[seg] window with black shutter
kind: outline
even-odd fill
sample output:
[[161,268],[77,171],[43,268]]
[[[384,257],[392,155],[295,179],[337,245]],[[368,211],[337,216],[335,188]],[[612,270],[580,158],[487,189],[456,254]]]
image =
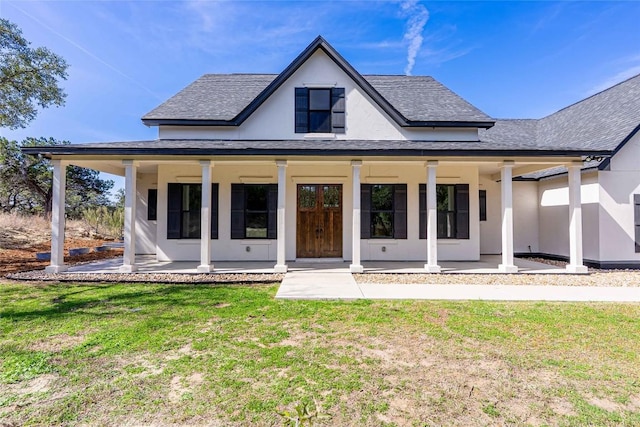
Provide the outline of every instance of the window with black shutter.
[[157,189],[148,189],[147,200],[147,220],[153,221],[157,220]]
[[277,184],[232,184],[231,211],[231,239],[277,239]]
[[361,184],[361,239],[368,239],[385,238],[402,239],[407,239],[407,193],[406,184]]
[[634,218],[635,240],[635,252],[640,254],[640,194],[634,194]]
[[345,88],[295,88],[295,133],[345,133]]
[[486,190],[479,190],[479,220],[482,221],[487,221],[487,195]]
[[[436,184],[437,208],[437,238],[442,239],[469,239],[469,184]],[[426,195],[426,184],[420,184],[419,189],[419,239],[426,239],[427,218]]]
[[[167,239],[200,239],[201,235],[201,184],[191,184],[169,183],[167,197],[168,204],[167,215]],[[211,239],[218,239],[218,183],[212,183],[211,224]]]

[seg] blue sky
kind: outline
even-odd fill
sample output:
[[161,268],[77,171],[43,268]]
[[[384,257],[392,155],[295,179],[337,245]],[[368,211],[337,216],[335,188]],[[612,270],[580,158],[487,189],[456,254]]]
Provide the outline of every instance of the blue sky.
[[204,73],[250,72],[279,73],[320,33],[362,74],[398,74],[431,75],[494,118],[539,118],[640,72],[640,2],[535,2],[299,1],[146,1],[16,1],[0,0],[0,16],[16,23],[33,46],[46,46],[63,57],[70,63],[68,80],[63,83],[68,95],[65,107],[46,109],[27,128],[14,131],[0,129],[4,136],[15,139],[43,136],[68,140],[74,143],[150,139],[156,138],[156,129],[143,126],[140,117]]

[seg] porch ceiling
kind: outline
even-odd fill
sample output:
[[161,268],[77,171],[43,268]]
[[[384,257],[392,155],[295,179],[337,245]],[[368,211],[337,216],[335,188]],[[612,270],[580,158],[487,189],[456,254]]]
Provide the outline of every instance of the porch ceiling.
[[[415,165],[424,166],[426,161],[438,159],[441,166],[477,167],[479,175],[488,176],[493,180],[500,180],[500,169],[506,158],[491,158],[479,160],[472,159],[448,158],[425,158],[410,160],[403,158],[384,158],[362,158],[364,164],[396,165],[400,167]],[[352,157],[336,158],[306,157],[283,158],[250,156],[251,158],[237,156],[220,158],[212,158],[214,164],[222,164],[244,166],[275,165],[275,160],[287,160],[290,165],[337,164],[350,165]],[[526,158],[508,159],[514,161],[514,177],[550,169],[565,165],[580,160],[575,158],[545,158]],[[95,159],[74,156],[67,158],[61,157],[70,164],[124,177],[125,171],[122,163],[123,157],[114,157]],[[202,158],[192,157],[181,160],[168,160],[164,158],[147,158],[136,160],[138,164],[138,172],[146,174],[156,173],[160,164],[179,164],[197,166]]]

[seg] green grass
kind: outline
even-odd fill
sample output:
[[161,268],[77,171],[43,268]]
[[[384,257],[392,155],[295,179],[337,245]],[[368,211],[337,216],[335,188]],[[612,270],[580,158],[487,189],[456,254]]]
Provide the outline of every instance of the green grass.
[[285,425],[277,411],[316,401],[330,418],[321,425],[424,425],[441,424],[480,425],[494,424],[603,425],[640,425],[640,305],[387,301],[275,301],[276,286],[143,285],[125,284],[10,284],[0,285],[0,424],[50,425],[55,424],[100,424]]

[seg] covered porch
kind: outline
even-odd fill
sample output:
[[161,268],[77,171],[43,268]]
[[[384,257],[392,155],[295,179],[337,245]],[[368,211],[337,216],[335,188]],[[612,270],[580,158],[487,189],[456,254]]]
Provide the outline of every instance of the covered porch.
[[[419,159],[362,157],[298,157],[254,156],[250,158],[237,156],[207,158],[187,156],[172,161],[157,155],[132,158],[53,158],[54,169],[51,264],[46,271],[53,273],[65,272],[69,267],[63,263],[65,167],[72,164],[125,176],[125,197],[124,258],[99,266],[75,266],[71,270],[90,268],[104,272],[182,272],[186,273],[235,272],[286,272],[291,269],[347,267],[351,273],[375,272],[434,273],[587,273],[582,257],[582,228],[580,191],[582,162],[579,157],[477,158],[444,157]],[[565,269],[514,258],[514,177],[564,165],[569,170],[569,224],[570,262]],[[298,247],[299,200],[295,187],[312,183],[337,185],[341,190],[341,248],[337,263],[324,264],[322,257],[310,262],[299,255]],[[361,194],[363,186],[399,183],[407,183],[405,198],[411,200],[405,218],[409,230],[407,240],[362,238],[362,214],[371,209],[362,205]],[[229,229],[229,211],[233,210],[232,183],[274,183],[274,236],[259,242],[247,238],[235,241]],[[175,242],[167,239],[166,186],[172,182],[196,183],[201,186],[198,239],[192,236],[190,241]],[[466,211],[472,240],[441,239],[439,233],[440,214],[436,190],[439,185],[453,185],[466,181],[468,195]],[[492,255],[481,254],[478,194],[482,180],[499,184],[499,249]],[[154,240],[155,255],[141,255],[138,250],[140,229],[148,226],[140,217],[138,210],[147,203],[140,191],[143,182],[156,188],[159,208]],[[217,209],[220,196],[220,238],[212,239],[212,209]],[[179,261],[172,256],[186,250],[199,254],[199,262]],[[458,244],[468,259],[451,260]],[[264,259],[249,258],[250,249],[264,250]],[[418,215],[418,198],[424,205],[424,222]],[[230,171],[239,170],[236,178],[229,178]],[[418,227],[425,236],[418,238]],[[219,189],[211,185],[220,182]],[[401,249],[394,255],[395,246]]]

